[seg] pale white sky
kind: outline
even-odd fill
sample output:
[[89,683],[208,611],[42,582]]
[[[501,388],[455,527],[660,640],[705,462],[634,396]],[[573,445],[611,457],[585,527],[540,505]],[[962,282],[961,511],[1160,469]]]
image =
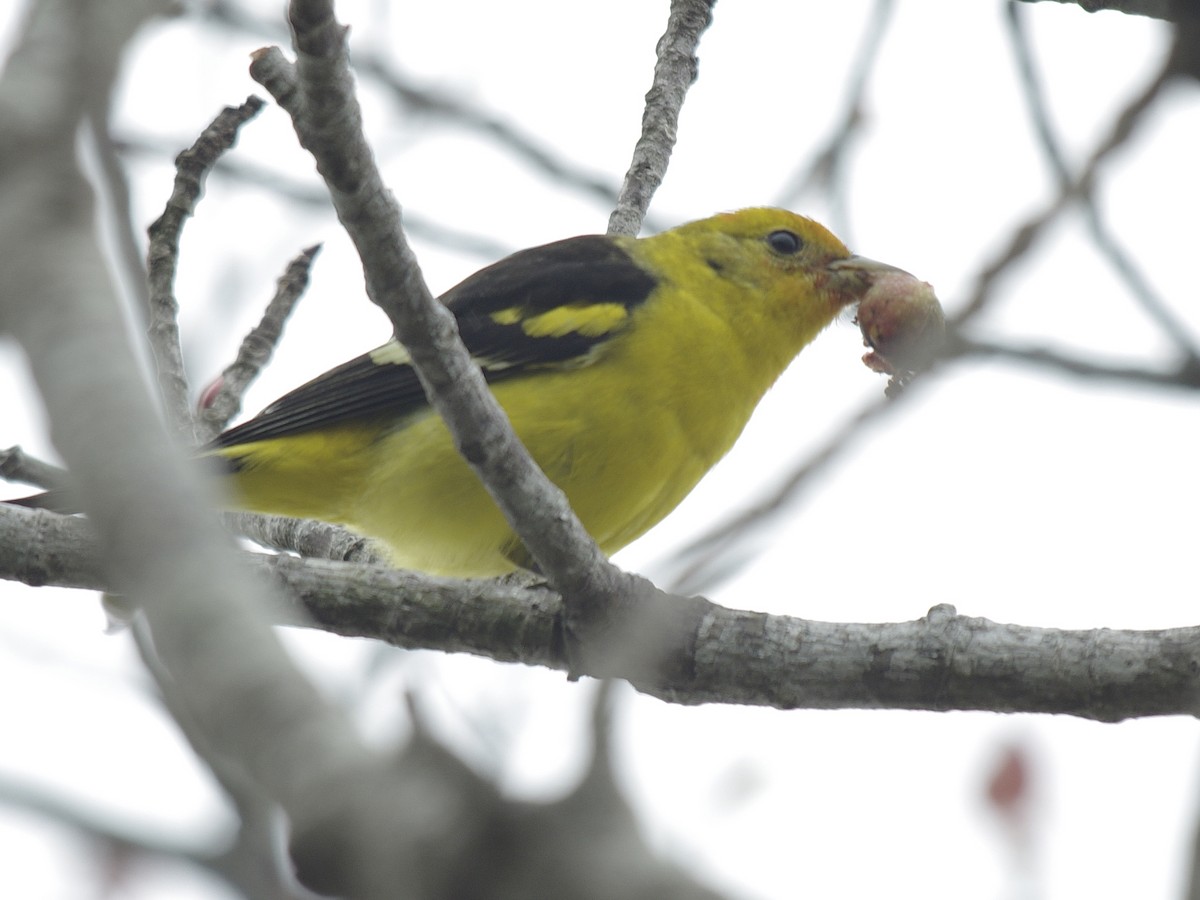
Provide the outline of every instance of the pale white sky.
[[[1182,718],[1102,725],[1060,717],[675,707],[624,692],[618,726],[620,773],[655,843],[735,897],[1114,898],[1179,897],[1197,797],[1197,728]],[[932,378],[900,412],[866,431],[822,476],[745,569],[710,595],[722,604],[830,620],[912,620],[940,601],[994,620],[1074,628],[1195,625],[1196,401],[1188,395],[1074,380],[994,362],[959,364]],[[849,161],[851,247],[930,280],[951,313],[1020,221],[1052,196],[1049,169],[1033,145],[997,3],[900,3],[867,96],[865,130]],[[170,723],[155,708],[126,637],[106,636],[95,596],[4,586],[0,614],[0,783],[27,782],[159,833],[199,842],[222,823],[223,806]],[[617,183],[629,158],[667,4],[619,0],[602,11],[539,0],[499,3],[340,3],[360,47],[393,48],[405,73],[508,119],[569,159]],[[674,162],[651,212],[665,226],[740,206],[769,204],[838,120],[849,65],[872,3],[762,3],[722,3],[700,49],[700,78],[684,110]],[[219,369],[260,310],[286,260],[303,246],[325,240],[312,283],[272,369],[247,399],[251,411],[322,370],[383,341],[387,325],[362,296],[360,271],[329,213],[289,208],[268,191],[215,175],[185,239],[180,279],[184,329],[198,381]],[[517,793],[539,796],[565,789],[579,768],[589,684],[568,684],[560,674],[441,654],[384,652],[368,642],[294,632],[288,642],[331,692],[355,704],[366,733],[383,742],[403,733],[402,689],[420,690],[447,740]],[[449,123],[404,116],[381,94],[366,94],[368,126],[397,197],[413,213],[517,248],[605,227],[607,208],[547,181],[509,154]],[[668,551],[765,492],[885,385],[861,364],[858,330],[843,321],[805,352],[766,400],[739,445],[672,518],[617,558],[625,566],[661,575]],[[1200,113],[1195,87],[1176,86],[1106,173],[1100,202],[1110,224],[1196,338],[1200,325],[1193,267]],[[1076,215],[1012,274],[974,333],[1155,366],[1166,345],[1089,244]],[[1055,115],[1074,163],[1087,153],[1122,104],[1155,70],[1169,36],[1161,23],[1043,3],[1025,9]],[[187,19],[147,31],[129,64],[117,121],[119,133],[182,148],[220,108],[258,90],[244,71],[255,37],[202,34]],[[0,895],[59,900],[100,896],[97,863],[66,831],[0,807]],[[1034,767],[1037,892],[1019,894],[1002,831],[981,800],[987,771],[1010,741],[1027,745]],[[272,108],[246,129],[233,158],[315,186],[311,163],[292,143],[285,116]],[[2,344],[4,443],[49,452],[16,354]],[[224,898],[222,889],[174,869],[137,874],[112,897]],[[168,155],[135,158],[135,201],[142,224],[158,215],[173,176]],[[440,292],[487,261],[415,239],[430,286]],[[827,221],[826,201],[809,195],[794,208]]]

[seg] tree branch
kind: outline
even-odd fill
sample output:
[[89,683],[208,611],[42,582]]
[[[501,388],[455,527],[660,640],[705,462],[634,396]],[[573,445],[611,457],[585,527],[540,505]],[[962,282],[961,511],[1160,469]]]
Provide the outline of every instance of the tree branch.
[[144,327],[148,324],[150,299],[146,261],[138,230],[136,226],[128,174],[110,130],[108,98],[103,98],[104,102],[90,111],[89,120],[92,143],[96,151],[110,221],[116,247],[116,259],[122,274],[123,287],[131,293],[134,320]]
[[277,282],[277,290],[259,322],[242,341],[235,359],[218,377],[214,393],[210,401],[202,397],[198,414],[197,429],[200,442],[207,442],[217,435],[240,411],[245,392],[270,360],[281,337],[284,326],[309,283],[310,269],[321,245],[315,245],[305,250],[292,261]]
[[[829,623],[722,607],[701,598],[669,598],[670,616],[661,638],[665,663],[649,676],[634,662],[626,670],[595,673],[628,678],[638,690],[676,704],[723,703],[781,708],[971,710],[1067,714],[1102,721],[1157,715],[1196,715],[1200,708],[1200,627],[1147,631],[1101,629],[1076,631],[1008,625],[957,615],[951,606],[937,606],[919,620],[887,624]],[[273,609],[281,624],[315,626],[342,635],[374,638],[401,647],[471,653],[500,661],[570,670],[562,638],[563,601],[548,585],[518,578],[467,581],[434,577],[388,568],[284,557],[253,556],[254,566],[278,579],[288,600]],[[101,588],[106,584],[83,520],[0,506],[0,578],[71,587]]]
[[609,219],[608,231],[610,235],[636,236],[640,230],[652,197],[663,179],[677,135],[678,118],[687,92],[698,76],[698,61],[695,54],[701,35],[711,22],[714,0],[672,0],[666,29],[657,46],[658,57],[651,87],[645,98],[641,135],[637,143],[614,210]]
[[18,445],[0,451],[0,475],[7,481],[24,483],[48,490],[61,489],[67,486],[70,477],[65,469],[29,455]]
[[301,519],[244,512],[225,512],[222,517],[231,531],[263,546],[297,553],[303,557],[381,565],[386,563],[385,555],[377,552],[371,540],[337,525],[310,519]]
[[259,112],[265,103],[259,98],[251,96],[239,108],[227,107],[204,131],[194,144],[175,158],[177,172],[172,193],[161,216],[149,228],[148,268],[150,287],[150,315],[149,336],[156,363],[159,389],[171,427],[183,446],[193,447],[197,441],[188,395],[188,382],[184,366],[178,327],[178,302],[173,294],[182,226],[191,215],[202,193],[205,179],[218,157],[233,145],[240,127]]

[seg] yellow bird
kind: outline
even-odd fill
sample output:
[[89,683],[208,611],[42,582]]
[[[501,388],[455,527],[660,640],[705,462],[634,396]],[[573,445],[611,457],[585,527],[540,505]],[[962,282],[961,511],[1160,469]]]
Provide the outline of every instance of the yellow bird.
[[[734,443],[762,396],[793,359],[842,309],[862,299],[878,275],[899,270],[852,254],[835,236],[813,220],[779,209],[757,208],[705,218],[644,239],[585,235],[518,252],[472,275],[440,298],[455,315],[461,335],[519,436],[548,477],[564,491],[582,522],[607,554],[622,548],[669,514]],[[456,451],[446,428],[428,404],[405,349],[394,340],[309,382],[216,439],[210,452],[227,460],[238,505],[256,511],[337,522],[383,543],[397,566],[456,576],[491,576],[531,564],[528,555],[488,494]]]

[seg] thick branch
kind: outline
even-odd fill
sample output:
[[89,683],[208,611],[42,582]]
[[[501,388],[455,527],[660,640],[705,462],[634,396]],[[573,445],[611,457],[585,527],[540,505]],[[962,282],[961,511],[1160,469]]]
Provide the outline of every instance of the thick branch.
[[[1010,625],[956,615],[950,606],[938,606],[920,620],[889,624],[829,623],[721,607],[702,599],[664,598],[657,620],[670,626],[663,636],[665,664],[650,678],[633,669],[605,674],[630,675],[638,690],[680,704],[728,703],[789,708],[865,708],[1060,713],[1104,721],[1152,715],[1195,715],[1200,694],[1200,627],[1150,631],[1071,631]],[[287,589],[290,606],[277,610],[283,623],[318,627],[344,635],[377,638],[401,647],[471,653],[502,661],[567,670],[561,627],[562,598],[547,586],[510,579],[465,581],[435,578],[392,569],[286,557],[255,557],[255,564],[273,574]],[[83,521],[35,511],[0,506],[0,577],[29,583],[94,588],[105,585]]]
[[[704,600],[663,597],[655,601],[669,606],[657,619],[672,624],[659,681],[632,677],[636,689],[680,704],[727,703],[785,708],[965,710],[1058,713],[1105,721],[1152,715],[1195,715],[1200,709],[1200,627],[1152,631],[1072,631],[1001,624],[957,615],[952,606],[937,606],[922,620],[884,624],[830,623],[721,607]],[[380,638],[401,647],[426,647],[485,655],[493,659],[567,669],[560,638],[561,600],[545,587],[429,579],[385,569],[358,569],[337,563],[275,558],[271,565],[319,626],[342,634]]]
[[[260,603],[267,586],[249,576],[211,514],[204,515],[196,475],[172,450],[148,396],[94,234],[93,197],[75,162],[75,139],[89,93],[109,90],[124,43],[150,11],[149,4],[121,4],[111,8],[74,0],[38,4],[0,82],[0,195],[0,241],[7,253],[0,293],[0,321],[22,342],[50,416],[53,440],[68,464],[96,534],[104,581],[143,611],[153,632],[154,646],[172,679],[161,687],[178,695],[218,753],[238,759],[249,776],[298,823],[309,826],[338,817],[343,799],[353,790],[396,801],[386,790],[395,781],[383,760],[359,743],[346,718],[302,678],[268,627]],[[49,575],[57,559],[35,544],[22,549],[37,570]]]

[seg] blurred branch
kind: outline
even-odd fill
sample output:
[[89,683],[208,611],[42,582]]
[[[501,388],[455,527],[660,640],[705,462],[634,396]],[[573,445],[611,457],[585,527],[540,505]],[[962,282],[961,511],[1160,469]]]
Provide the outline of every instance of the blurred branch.
[[[1174,315],[1164,300],[1157,295],[1130,255],[1124,249],[1102,218],[1092,190],[1076,195],[1088,230],[1102,258],[1106,259],[1129,291],[1162,330],[1193,363],[1200,362],[1200,353],[1182,321]],[[1059,189],[1065,193],[1071,190],[1071,176],[1061,144],[1055,133],[1045,101],[1045,94],[1025,29],[1022,10],[1015,0],[1005,5],[1007,30],[1015,56],[1026,101],[1044,154],[1059,184]]]
[[1100,141],[1076,176],[1062,184],[1059,192],[1043,210],[1030,217],[1016,229],[1003,251],[981,271],[967,300],[947,322],[951,328],[961,325],[978,315],[991,300],[1002,275],[1028,254],[1049,227],[1078,200],[1091,194],[1102,166],[1113,153],[1124,146],[1160,95],[1164,87],[1176,73],[1174,56],[1169,53],[1163,64],[1138,95],[1132,98],[1115,118],[1106,137]]
[[133,616],[130,631],[143,663],[152,674],[159,689],[158,698],[234,806],[239,821],[233,839],[219,852],[189,857],[190,861],[220,876],[247,897],[286,900],[312,897],[310,893],[299,887],[279,853],[281,823],[276,805],[239,761],[218,751],[188,709],[185,692],[179,690],[171,673],[160,661],[154,646],[153,636],[142,617]]
[[110,814],[89,811],[78,798],[58,796],[49,789],[37,788],[9,777],[0,777],[0,804],[39,815],[72,829],[104,847],[107,851],[161,856],[169,859],[189,862],[205,868],[206,850],[188,844],[164,839],[157,829],[118,825],[116,817]]
[[[290,202],[320,210],[331,210],[328,190],[320,183],[307,184],[276,171],[223,156],[213,168],[212,173],[261,190],[269,191]],[[433,244],[489,261],[495,260],[514,252],[517,248],[496,240],[490,236],[449,227],[406,209],[405,224],[406,230]],[[159,157],[169,152],[166,143],[156,138],[127,136],[116,143],[120,152]]]
[[[120,825],[113,814],[90,811],[84,802],[75,797],[57,796],[50,791],[8,778],[0,778],[0,804],[36,814],[73,830],[96,845],[105,856],[135,857],[157,857],[167,861],[187,864],[218,878],[243,896],[260,900],[316,900],[313,895],[286,879],[286,869],[270,846],[276,842],[273,835],[256,845],[243,839],[244,825],[234,839],[223,846],[202,846],[164,838],[159,828],[151,826]],[[272,830],[279,830],[275,823],[267,823]]]
[[1172,66],[1174,74],[1180,77],[1200,81],[1200,11],[1193,2],[1189,6],[1183,0],[1179,0],[1182,13],[1177,20],[1172,51]]
[[[757,539],[783,515],[793,512],[805,488],[813,484],[819,473],[864,434],[866,426],[895,411],[900,400],[880,398],[864,406],[828,438],[823,445],[782,477],[766,498],[706,530],[669,555],[660,565],[668,572],[668,588],[672,593],[690,594],[709,591],[741,570],[758,553],[759,545]],[[901,397],[915,389],[911,385]]]
[[134,218],[133,204],[127,172],[110,130],[108,97],[100,106],[91,110],[88,117],[92,141],[99,163],[99,170],[116,244],[116,258],[123,276],[123,286],[132,293],[131,315],[144,328],[149,318],[150,298],[146,260]]
[[1107,10],[1160,19],[1173,20],[1185,17],[1189,14],[1188,5],[1191,0],[1019,0],[1026,3],[1053,2],[1077,6],[1088,12]]
[[174,294],[174,282],[178,264],[179,242],[184,222],[191,216],[203,190],[204,181],[217,158],[233,145],[239,128],[262,109],[264,101],[251,95],[241,107],[228,107],[217,116],[190,148],[180,153],[176,159],[176,176],[172,193],[161,216],[149,228],[148,266],[151,298],[149,337],[156,362],[159,389],[172,430],[184,446],[194,446],[197,440],[188,397],[188,384],[184,367],[178,327],[178,303]]
[[611,206],[617,198],[617,186],[606,177],[588,172],[558,155],[555,151],[496,115],[477,108],[447,94],[414,85],[404,76],[395,71],[393,64],[371,53],[355,56],[355,70],[366,76],[374,76],[383,87],[413,112],[447,120],[452,124],[480,134],[556,183],[569,187],[607,207]]
[[[492,112],[474,105],[445,91],[416,84],[409,76],[399,71],[395,62],[372,51],[355,49],[354,70],[364,78],[371,78],[403,108],[415,115],[422,115],[483,136],[545,176],[598,202],[607,208],[613,204],[618,194],[618,186],[605,176],[590,172],[564,158],[537,138]],[[271,41],[285,41],[288,34],[273,20],[264,20],[251,16],[237,4],[220,0],[206,5],[206,15],[215,22]]]
[[244,823],[231,841],[221,840],[221,846],[205,846],[165,839],[158,828],[149,824],[141,826],[118,824],[118,818],[110,813],[92,812],[80,798],[57,795],[48,789],[38,788],[12,778],[0,777],[0,804],[36,814],[75,831],[95,844],[105,856],[136,857],[158,857],[171,862],[185,863],[220,879],[244,897],[260,900],[315,900],[314,895],[302,889],[286,876],[287,868],[278,857],[275,834],[279,829],[272,809],[260,820],[255,842],[247,839],[248,828]]
[[[110,92],[124,45],[157,4],[129,3],[103,7],[81,0],[45,0],[33,7],[0,81],[0,111],[6,124],[0,135],[0,243],[6,254],[4,290],[0,297],[2,322],[22,343],[50,417],[52,439],[67,461],[88,513],[88,522],[66,518],[56,524],[82,538],[94,532],[98,543],[83,542],[107,585],[145,613],[157,650],[187,709],[216,751],[238,761],[265,794],[282,805],[296,828],[312,831],[339,814],[341,804],[352,792],[377,797],[372,824],[387,831],[390,807],[401,806],[384,761],[361,745],[348,721],[301,676],[269,627],[260,602],[269,590],[240,564],[212,515],[203,515],[196,474],[176,456],[151,405],[95,238],[92,194],[75,161],[76,134],[92,95]],[[31,512],[24,525],[28,545],[16,555],[48,577],[64,563],[44,546],[42,526],[53,520],[46,512]],[[350,846],[347,856],[370,872],[386,865],[368,847]]]
[[672,0],[667,26],[656,47],[658,55],[651,87],[646,96],[641,132],[615,208],[610,216],[607,234],[636,236],[640,230],[652,197],[663,179],[677,136],[678,119],[686,94],[698,75],[698,60],[695,54],[701,36],[711,22],[714,0]]
[[1031,364],[1087,379],[1115,381],[1151,387],[1200,390],[1200,360],[1186,358],[1173,369],[1149,369],[1142,367],[1092,361],[1071,356],[1049,348],[1013,345],[956,335],[949,338],[943,358],[968,357],[991,357]]
[[846,201],[845,163],[853,140],[860,133],[864,119],[864,99],[895,5],[894,0],[877,0],[868,18],[859,50],[852,65],[845,100],[841,105],[842,117],[813,159],[793,173],[779,194],[777,205],[789,208],[808,191],[815,188],[824,188],[830,199],[830,212],[834,229],[848,245],[853,243]]
[[[1194,812],[1189,857],[1187,865],[1187,883],[1183,896],[1183,900],[1200,900],[1200,816]],[[1200,809],[1200,804],[1193,803],[1193,810]]]
[[315,245],[305,250],[291,262],[277,282],[277,290],[259,322],[242,341],[235,359],[217,378],[214,395],[209,399],[202,396],[196,426],[198,441],[203,444],[216,436],[240,411],[245,392],[269,361],[282,335],[283,327],[309,283],[310,268],[321,245]]
[[7,481],[25,483],[44,489],[51,490],[65,488],[69,480],[69,475],[65,469],[31,456],[17,445],[0,451],[0,475]]
[[[1155,715],[1196,715],[1200,673],[1192,663],[1200,651],[1200,628],[1071,631],[1010,625],[957,615],[951,606],[938,606],[916,621],[884,624],[829,623],[720,607],[701,598],[674,598],[672,629],[662,637],[672,659],[650,678],[638,667],[601,673],[626,678],[641,692],[678,704],[721,703],[789,708],[906,709],[1057,713],[1104,721]],[[568,670],[569,664],[562,640],[563,599],[546,585],[518,579],[456,580],[385,568],[279,556],[256,556],[252,562],[284,585],[286,602],[272,608],[281,623],[315,626],[342,635],[370,637],[402,647],[472,653],[500,661]],[[24,572],[18,564],[36,553],[27,517],[51,515],[0,506],[0,578],[74,587],[67,577],[93,588],[104,581],[95,564],[85,565],[89,547],[83,520],[57,517],[77,537],[54,572],[41,565]]]

